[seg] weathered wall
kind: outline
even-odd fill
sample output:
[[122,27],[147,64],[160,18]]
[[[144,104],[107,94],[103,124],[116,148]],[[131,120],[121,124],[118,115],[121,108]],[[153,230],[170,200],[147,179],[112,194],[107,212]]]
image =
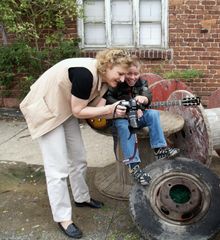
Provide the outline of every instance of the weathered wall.
[[[192,68],[204,71],[204,78],[189,80],[186,82],[195,94],[202,97],[202,103],[206,106],[208,101],[208,97],[216,88],[220,87],[220,18],[220,0],[169,0],[169,49],[160,51],[151,49],[143,50],[133,50],[133,52],[141,57],[145,64],[145,68],[147,72],[153,72],[162,73],[167,71],[188,69]],[[66,33],[67,38],[77,37],[77,30],[76,23],[71,22],[67,22],[68,29]],[[96,51],[87,51],[83,56],[95,56]],[[0,35],[0,41],[2,41],[2,37]]]
[[170,67],[178,69],[193,68],[202,70],[205,74],[204,79],[197,79],[192,82],[188,83],[194,92],[202,97],[204,103],[207,103],[208,97],[213,90],[220,86],[220,53],[219,49],[220,45],[220,4],[219,0],[170,0],[169,15],[169,46],[173,51],[173,58],[168,67]]

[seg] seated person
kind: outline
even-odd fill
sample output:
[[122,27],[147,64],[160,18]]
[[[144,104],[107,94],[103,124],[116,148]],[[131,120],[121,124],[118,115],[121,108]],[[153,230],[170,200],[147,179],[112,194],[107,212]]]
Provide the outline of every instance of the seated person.
[[[108,104],[111,104],[120,100],[129,100],[133,98],[137,101],[137,104],[143,104],[149,107],[152,97],[150,90],[148,89],[148,85],[147,81],[140,79],[141,69],[141,64],[139,60],[135,57],[133,57],[133,65],[130,67],[128,72],[125,76],[125,81],[120,83],[114,88],[109,88],[109,89],[105,96]],[[130,132],[128,119],[122,118],[117,118],[119,119],[114,119],[113,124],[117,130],[117,134],[123,154],[124,159],[123,162],[129,167],[129,171],[133,176],[136,181],[143,185],[148,185],[150,181],[150,176],[140,168],[139,164],[141,161],[137,147],[136,134],[132,134],[132,132]],[[159,111],[151,109],[147,109],[143,111],[138,109],[137,113],[138,117],[138,129],[148,126],[149,130],[150,143],[152,150],[153,148],[156,160],[166,158],[173,157],[179,153],[179,149],[173,148],[168,147],[161,127]]]

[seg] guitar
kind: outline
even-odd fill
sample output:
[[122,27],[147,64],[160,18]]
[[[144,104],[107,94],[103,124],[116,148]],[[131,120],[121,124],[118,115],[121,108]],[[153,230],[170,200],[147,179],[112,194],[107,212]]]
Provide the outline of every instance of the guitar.
[[[199,97],[188,97],[180,100],[164,101],[153,102],[146,108],[151,109],[162,107],[177,106],[183,106],[187,107],[196,106],[200,105],[201,102]],[[98,130],[102,130],[107,128],[111,126],[112,124],[112,119],[108,119],[95,117],[96,118],[86,119],[86,121],[91,128]]]
[[147,107],[150,108],[157,108],[161,107],[176,106],[184,106],[188,107],[191,106],[196,106],[200,104],[201,102],[199,97],[186,97],[188,98],[184,98],[180,100],[164,101],[153,102]]

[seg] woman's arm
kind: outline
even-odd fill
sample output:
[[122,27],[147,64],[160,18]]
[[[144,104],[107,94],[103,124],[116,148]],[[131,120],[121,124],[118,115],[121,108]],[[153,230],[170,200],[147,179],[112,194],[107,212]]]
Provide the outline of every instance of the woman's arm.
[[103,105],[105,104],[105,100],[104,99],[100,101],[96,107],[94,107],[88,106],[88,100],[84,100],[76,97],[72,95],[71,100],[71,106],[73,115],[77,118],[85,119],[89,118],[98,117],[113,118],[114,110],[115,112],[115,117],[116,116],[118,117],[122,117],[125,115],[126,111],[126,107],[122,106],[118,106],[116,110],[116,112],[115,109],[119,102],[109,105]]

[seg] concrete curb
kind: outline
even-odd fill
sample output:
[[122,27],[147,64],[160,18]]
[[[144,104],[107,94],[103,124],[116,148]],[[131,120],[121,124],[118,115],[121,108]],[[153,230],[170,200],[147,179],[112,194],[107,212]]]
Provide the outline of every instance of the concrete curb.
[[0,117],[3,118],[11,118],[24,119],[24,117],[20,110],[16,108],[0,108]]

